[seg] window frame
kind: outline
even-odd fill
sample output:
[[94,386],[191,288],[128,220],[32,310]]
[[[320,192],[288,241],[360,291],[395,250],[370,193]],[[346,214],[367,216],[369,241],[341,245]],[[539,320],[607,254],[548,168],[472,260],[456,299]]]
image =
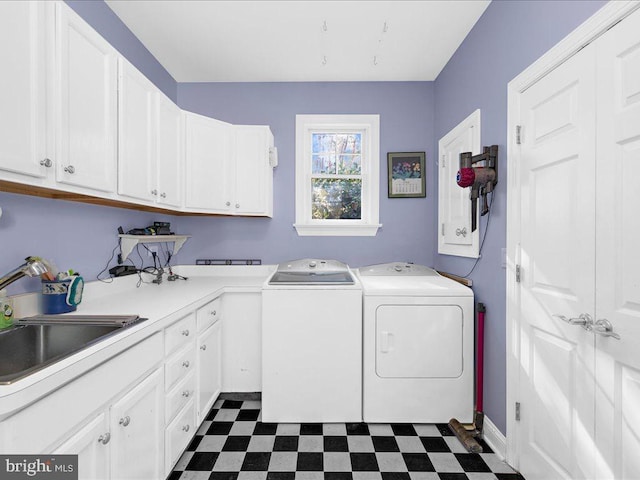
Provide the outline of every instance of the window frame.
[[[379,115],[296,115],[295,182],[295,210],[296,220],[294,226],[299,236],[375,236],[382,225],[379,224],[380,160],[379,133]],[[361,219],[312,219],[312,160],[311,133],[332,133],[353,132],[362,133],[361,180]]]

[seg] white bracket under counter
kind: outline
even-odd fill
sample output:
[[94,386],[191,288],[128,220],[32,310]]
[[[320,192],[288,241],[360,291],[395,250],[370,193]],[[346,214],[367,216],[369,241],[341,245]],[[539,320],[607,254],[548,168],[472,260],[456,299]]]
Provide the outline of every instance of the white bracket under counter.
[[118,234],[121,241],[121,249],[123,261],[129,256],[135,246],[141,243],[174,243],[173,255],[177,254],[183,245],[192,236],[188,235],[142,235]]

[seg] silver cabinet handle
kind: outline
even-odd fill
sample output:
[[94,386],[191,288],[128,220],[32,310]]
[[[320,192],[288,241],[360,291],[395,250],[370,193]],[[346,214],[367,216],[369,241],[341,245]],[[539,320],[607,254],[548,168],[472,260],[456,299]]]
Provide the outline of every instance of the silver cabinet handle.
[[228,200],[225,204],[227,207],[231,205],[231,202],[229,201]]
[[168,195],[164,192],[163,191],[160,195],[161,198],[166,198],[167,196]]
[[457,228],[456,231],[456,236],[460,236],[461,235],[464,237],[466,237],[467,233],[467,230],[465,226],[463,229]]
[[204,351],[207,349],[207,345],[206,344],[202,344],[204,345],[201,345],[200,349]]
[[189,336],[190,333],[188,329],[184,330],[180,333],[184,336]]
[[593,324],[593,320],[591,316],[586,313],[582,313],[578,317],[570,318],[565,317],[564,315],[554,314],[551,316],[559,319],[568,324],[573,325],[577,325],[581,326],[587,330],[591,330]]
[[189,368],[190,364],[190,362],[188,361],[184,361],[182,364],[183,367],[185,368]]
[[47,168],[49,168],[51,167],[53,163],[51,159],[47,158],[45,158],[39,162],[41,166],[43,166]]
[[108,432],[102,435],[98,438],[98,442],[103,444],[104,445],[108,444],[110,440],[110,433]]
[[64,171],[70,174],[74,174],[75,173],[75,169],[72,165],[68,165],[70,166],[64,167]]
[[236,203],[235,206],[235,208],[240,208],[240,204],[238,203]]
[[184,432],[188,432],[190,428],[190,426],[188,424],[184,426],[183,425],[182,429]]
[[130,418],[129,416],[125,416],[125,417],[120,419],[118,423],[124,427],[127,427],[130,423]]
[[214,316],[218,313],[216,312],[218,311],[214,310],[209,313],[213,316]]
[[156,189],[153,189],[151,192],[152,195],[157,196],[158,193]]
[[186,391],[183,391],[182,395],[183,397],[188,398],[190,396],[190,392],[188,390],[184,390]]
[[620,340],[620,335],[614,332],[612,324],[606,319],[598,319],[592,327],[592,331],[596,334],[606,337],[611,337],[615,339]]

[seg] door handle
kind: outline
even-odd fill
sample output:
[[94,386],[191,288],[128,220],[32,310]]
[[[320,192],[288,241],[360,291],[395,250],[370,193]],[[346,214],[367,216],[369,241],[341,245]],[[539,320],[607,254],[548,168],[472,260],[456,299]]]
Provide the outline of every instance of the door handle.
[[595,334],[606,337],[611,337],[615,339],[620,340],[621,339],[620,335],[614,332],[612,324],[606,319],[598,319],[592,327],[592,330]]
[[592,317],[587,313],[582,313],[578,317],[568,318],[566,316],[558,314],[553,314],[552,317],[557,318],[568,324],[573,325],[577,325],[581,326],[588,331],[592,329],[593,321]]
[[393,344],[392,340],[393,338],[393,334],[389,332],[385,331],[381,331],[381,343],[380,352],[383,353],[388,353],[393,348]]

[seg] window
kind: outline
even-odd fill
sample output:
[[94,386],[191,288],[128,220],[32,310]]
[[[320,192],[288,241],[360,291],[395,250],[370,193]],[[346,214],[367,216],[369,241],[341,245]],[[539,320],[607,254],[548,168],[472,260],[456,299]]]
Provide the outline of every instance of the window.
[[296,230],[300,236],[372,236],[377,234],[379,213],[379,115],[296,115]]

